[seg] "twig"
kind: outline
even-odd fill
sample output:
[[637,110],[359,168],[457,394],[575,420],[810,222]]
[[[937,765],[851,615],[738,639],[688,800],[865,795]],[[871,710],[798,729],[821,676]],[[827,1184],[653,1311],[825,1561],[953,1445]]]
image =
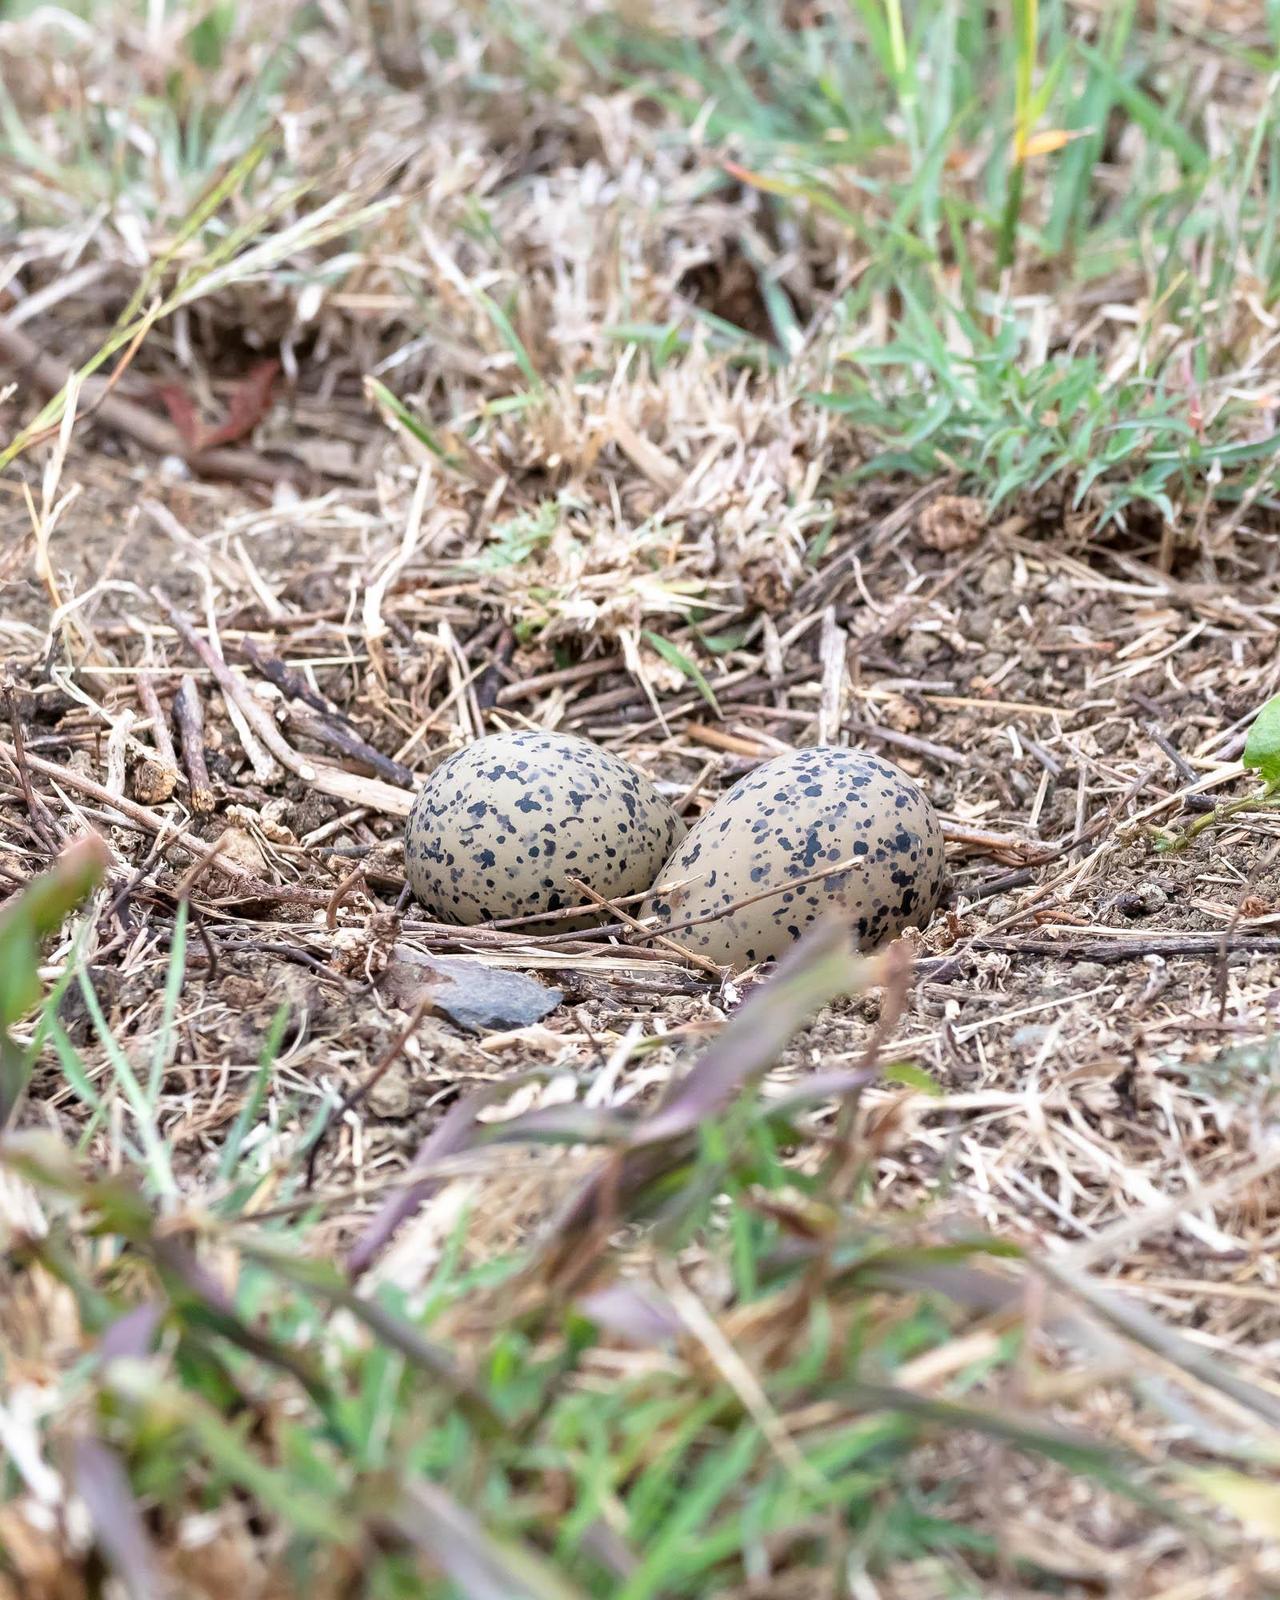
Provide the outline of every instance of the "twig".
[[208,848],[199,855],[191,867],[183,874],[174,887],[173,892],[176,899],[182,899],[187,897],[208,868],[217,858],[224,848],[231,830],[226,828]]
[[697,966],[719,983],[722,976],[721,968],[709,958],[685,948],[664,933],[650,933],[640,921],[600,894],[584,881],[577,878],[569,878],[570,884],[600,907],[610,911],[632,931],[650,935],[655,943]]
[[338,884],[328,902],[325,913],[325,924],[331,931],[337,927],[337,912],[347,895],[364,876],[364,867],[362,863],[358,863]]
[[[502,626],[488,666],[476,684],[475,696],[477,705],[482,712],[494,708],[504,684],[510,677],[509,665],[515,650],[516,639],[513,629]],[[473,641],[467,641],[470,647]]]
[[139,701],[151,724],[152,739],[156,752],[156,760],[144,759],[134,771],[134,793],[142,803],[159,804],[169,799],[178,781],[178,763],[167,722],[151,673],[139,672],[136,685]]
[[260,783],[277,781],[281,774],[273,756],[286,768],[305,778],[314,778],[314,771],[288,747],[268,713],[255,699],[244,683],[227,665],[220,652],[197,634],[191,621],[156,587],[149,592],[184,641],[211,673],[221,689],[247,755]]
[[[896,939],[884,950],[883,989],[877,1022],[867,1042],[858,1070],[870,1083],[878,1076],[882,1051],[902,1016],[910,990],[914,964],[914,951],[905,939]],[[855,1137],[855,1121],[860,1095],[856,1093],[844,1098],[838,1112],[827,1169],[830,1193],[839,1199],[847,1198],[861,1158],[865,1159],[866,1151]],[[834,1243],[834,1232],[828,1242]]]
[[433,998],[429,990],[419,998],[405,1023],[367,1076],[336,1105],[313,1140],[307,1163],[305,1186],[308,1190],[313,1186],[317,1159],[330,1128],[363,1101],[400,1056],[409,1040],[414,1034],[420,1021],[433,1004]]
[[115,799],[124,794],[126,775],[127,745],[134,717],[131,711],[125,710],[112,724],[107,743],[107,767],[105,787]]
[[970,764],[970,758],[950,748],[913,735],[871,723],[846,721],[844,726],[847,731],[862,738],[870,738],[944,764],[959,766]]
[[1244,913],[1246,893],[1242,893],[1238,898],[1229,922],[1224,926],[1220,938],[1215,986],[1215,997],[1218,1003],[1218,1021],[1225,1020],[1228,992],[1230,942],[1236,932]]
[[1080,942],[1057,941],[1051,938],[1028,938],[978,937],[968,945],[968,949],[999,952],[1015,956],[1044,957],[1111,964],[1151,956],[1219,957],[1225,950],[1228,954],[1280,955],[1280,936],[1237,934],[1224,939],[1220,932],[1180,934],[1154,935],[1139,939],[1099,939]]
[[[165,843],[165,849],[179,848],[193,858],[201,854],[196,846],[166,819],[160,820],[145,808],[121,796],[114,796],[101,785],[73,770],[28,754],[27,760],[32,769],[71,789],[89,796],[108,808],[107,822],[112,826],[133,827],[136,831],[154,835],[172,834]],[[278,885],[256,877],[237,863],[227,859],[220,864],[221,870],[234,879],[238,890],[247,897],[325,907],[330,899],[329,892],[297,886]],[[0,739],[0,755],[13,762],[15,755],[13,748]]]
[[249,635],[239,638],[239,650],[261,674],[276,685],[289,698],[301,701],[321,715],[352,726],[349,719],[322,695],[316,692],[302,675],[292,670],[280,659],[263,655]]
[[683,729],[684,736],[703,746],[751,760],[767,760],[774,753],[766,749],[759,741],[738,735],[717,727],[696,722],[688,722]]
[[[626,670],[622,656],[610,656],[581,662],[571,666],[535,675],[507,685],[496,693],[496,705],[503,706],[524,700],[535,699],[548,690]],[[628,685],[628,698],[635,693]]]
[[[171,826],[168,822],[160,821],[150,812],[121,796],[112,795],[104,786],[83,776],[72,768],[62,766],[28,752],[25,759],[31,770],[48,777],[72,789],[89,796],[108,808],[111,822],[122,825],[131,819],[138,825],[139,830],[151,834],[161,834]],[[16,764],[14,749],[0,740],[0,754]],[[174,842],[179,842],[179,835],[175,831]]]
[[412,769],[377,750],[342,723],[289,706],[287,712],[291,725],[317,742],[371,768],[382,777],[398,787],[413,790],[418,780]]
[[37,834],[51,853],[56,853],[60,847],[52,820],[46,817],[46,809],[39,802],[32,787],[28,770],[23,731],[16,695],[10,686],[4,690],[14,742],[11,760],[17,775],[32,824]]
[[211,672],[224,694],[228,710],[238,722],[241,738],[261,782],[272,781],[280,775],[273,761],[268,771],[266,752],[258,748],[255,760],[253,741],[255,736],[290,771],[323,792],[349,803],[365,805],[389,815],[407,817],[415,797],[411,790],[325,764],[308,761],[291,748],[283,738],[269,712],[256,700],[246,683],[230,669],[222,655],[196,633],[191,621],[158,589],[151,590],[152,597],[165,612],[179,634]]
[[1272,810],[1280,807],[1280,785],[1266,783],[1262,788],[1228,802],[1218,804],[1192,822],[1179,834],[1171,835],[1165,834],[1159,839],[1157,847],[1171,853],[1183,850],[1207,829],[1224,824],[1241,813]]
[[[636,924],[635,937],[648,940],[675,935],[731,915],[745,907],[838,874],[848,872],[858,864],[859,857],[851,856],[810,873],[775,885],[739,899],[713,911],[681,921],[662,924],[654,918],[652,925]],[[671,892],[682,885],[664,885],[660,883],[650,892],[656,895]]]
[[200,815],[213,811],[216,799],[206,765],[203,737],[203,711],[195,680],[188,674],[183,677],[173,704],[174,719],[178,729],[190,788],[188,799],[192,810]]

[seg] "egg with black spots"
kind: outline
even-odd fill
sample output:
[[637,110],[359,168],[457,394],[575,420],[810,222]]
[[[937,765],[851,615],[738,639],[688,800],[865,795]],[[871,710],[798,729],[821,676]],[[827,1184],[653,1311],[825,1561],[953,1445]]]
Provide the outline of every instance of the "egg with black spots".
[[[943,881],[943,837],[937,814],[922,789],[895,765],[869,754],[839,747],[813,747],[771,760],[742,778],[693,826],[671,856],[643,909],[687,948],[728,967],[745,967],[780,955],[826,912],[837,908],[853,927],[860,950],[871,951],[911,925],[922,926],[937,905]],[[709,917],[688,928],[677,925]]]
[[[505,918],[534,917],[592,903],[571,881],[578,879],[609,900],[647,891],[686,828],[649,779],[613,753],[573,735],[537,730],[520,730],[481,737],[444,761],[426,780],[408,818],[405,840],[406,873],[411,889],[434,921],[470,926]],[[592,908],[579,918],[556,918],[550,926],[564,931],[591,925],[602,917]]]

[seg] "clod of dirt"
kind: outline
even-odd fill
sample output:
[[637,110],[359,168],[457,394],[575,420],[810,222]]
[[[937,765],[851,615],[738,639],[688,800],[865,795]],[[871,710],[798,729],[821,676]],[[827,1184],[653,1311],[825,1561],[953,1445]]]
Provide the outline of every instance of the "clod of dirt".
[[926,546],[944,553],[969,547],[980,539],[987,525],[987,507],[983,501],[969,496],[941,495],[921,512],[918,528],[919,537]]
[[157,805],[169,800],[176,786],[177,776],[176,769],[151,759],[143,759],[134,769],[132,777],[133,796],[138,802],[145,805]]
[[[861,948],[872,949],[931,915],[940,895],[944,864],[941,826],[930,800],[904,772],[882,759],[843,748],[813,747],[770,761],[737,783],[694,827],[664,867],[659,885],[643,909],[669,925],[682,945],[728,965],[743,966],[781,955],[827,908],[838,906],[854,925]],[[680,924],[710,915],[715,919],[686,929]]]
[[403,945],[397,946],[379,982],[383,994],[401,1009],[409,1010],[429,991],[433,1005],[458,1025],[473,1032],[528,1026],[541,1020],[562,1002],[563,993],[528,976],[461,957],[427,956]]
[[[576,736],[525,729],[481,738],[453,755],[427,778],[407,822],[405,852],[407,878],[415,894],[436,920],[470,926],[499,918],[538,916],[581,904],[587,899],[573,881],[578,879],[609,900],[646,891],[685,827],[647,777],[610,752]],[[594,910],[581,919],[557,920],[553,926],[569,930],[599,920]]]
[[207,880],[211,891],[222,894],[235,891],[239,876],[218,869],[223,862],[260,879],[267,874],[267,865],[261,847],[248,831],[238,826],[230,826],[223,831],[218,841],[218,853]]

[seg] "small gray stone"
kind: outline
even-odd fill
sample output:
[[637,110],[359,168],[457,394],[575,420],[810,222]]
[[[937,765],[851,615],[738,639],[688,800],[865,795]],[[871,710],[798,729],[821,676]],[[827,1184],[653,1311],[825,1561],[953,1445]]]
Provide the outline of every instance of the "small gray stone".
[[562,1003],[564,993],[522,973],[491,966],[480,961],[462,957],[427,955],[398,944],[379,982],[383,993],[402,1009],[410,1010],[427,991],[435,1007],[459,1026],[477,1032],[527,1026],[539,1021]]

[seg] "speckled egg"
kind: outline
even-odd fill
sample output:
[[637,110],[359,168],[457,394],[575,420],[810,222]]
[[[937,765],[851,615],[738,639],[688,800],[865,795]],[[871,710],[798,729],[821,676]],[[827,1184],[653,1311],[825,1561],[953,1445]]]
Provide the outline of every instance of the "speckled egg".
[[[406,826],[406,870],[410,887],[434,920],[462,925],[543,914],[587,902],[569,880],[578,878],[609,899],[642,892],[654,883],[660,868],[686,829],[649,779],[617,756],[581,738],[561,733],[523,730],[484,736],[450,757],[429,776],[416,800]],[[600,920],[598,911],[577,919],[557,919],[553,926],[564,931]]]
[[[738,781],[688,833],[667,862],[644,912],[672,925],[725,911],[714,919],[672,934],[682,945],[725,965],[741,968],[781,954],[828,908],[837,907],[852,921],[861,949],[871,950],[910,926],[923,924],[938,902],[943,876],[943,837],[936,813],[922,790],[900,769],[872,755],[843,748],[814,747],[771,760]],[[778,891],[729,913],[723,909],[768,890]],[[851,864],[822,879],[813,875],[842,861]]]

